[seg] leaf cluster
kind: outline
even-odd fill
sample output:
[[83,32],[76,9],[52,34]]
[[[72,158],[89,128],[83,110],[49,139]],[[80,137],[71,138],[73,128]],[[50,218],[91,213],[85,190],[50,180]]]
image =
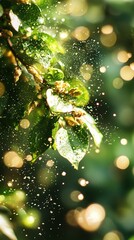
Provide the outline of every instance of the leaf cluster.
[[39,155],[43,154],[46,149],[50,147],[57,149],[62,156],[70,161],[73,166],[77,169],[79,163],[88,150],[89,146],[90,134],[92,137],[97,148],[102,141],[102,135],[97,128],[94,119],[83,109],[88,103],[90,98],[89,93],[83,82],[77,77],[68,76],[65,70],[66,68],[60,59],[60,55],[64,54],[65,50],[46,29],[44,23],[45,20],[39,6],[33,2],[28,0],[4,1],[0,1],[0,55],[0,108],[1,134],[3,141],[3,152],[10,150],[17,151],[25,160],[29,154],[34,162]]

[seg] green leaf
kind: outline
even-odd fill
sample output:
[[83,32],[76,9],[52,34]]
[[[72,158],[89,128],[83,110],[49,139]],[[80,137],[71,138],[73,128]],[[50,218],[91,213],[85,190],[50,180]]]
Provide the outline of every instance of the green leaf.
[[64,74],[63,71],[57,68],[49,68],[47,72],[44,76],[45,80],[47,81],[47,83],[51,85],[52,83],[52,85],[57,81],[62,80],[64,78]]
[[74,126],[76,127],[67,127],[66,129],[62,127],[57,131],[55,138],[55,145],[60,155],[67,159],[73,166],[76,169],[78,169],[79,163],[85,155],[88,149],[89,143],[88,135],[86,129],[79,126]]
[[84,125],[85,124],[87,128],[93,137],[95,145],[98,147],[100,147],[100,144],[102,140],[103,136],[100,132],[96,126],[96,123],[92,116],[82,109],[81,108],[77,108],[75,107],[74,109],[76,114],[77,112],[82,115],[79,117],[79,121],[80,119]]
[[49,35],[50,34],[44,33],[38,33],[37,37],[39,38],[37,39],[40,39],[47,44],[48,48],[54,53],[64,53],[64,48],[60,45],[61,44],[57,42],[56,39]]
[[[31,106],[31,108],[33,108],[30,113],[26,113],[20,121],[19,124],[13,134],[13,139],[14,147],[12,144],[12,149],[22,153],[23,157],[30,154],[36,158],[40,155],[43,154],[50,145],[50,143],[49,139],[52,135],[52,130],[54,126],[55,118],[50,118],[48,110],[46,109],[44,105],[40,103],[39,106]],[[23,145],[21,144],[23,141]]]
[[52,135],[53,123],[54,120],[46,117],[42,117],[41,119],[29,133],[28,135],[29,149],[29,153],[36,154],[37,156],[37,157],[42,154],[49,148],[50,144],[49,139],[51,136]]
[[48,89],[46,93],[47,98],[47,102],[52,112],[62,113],[66,113],[75,112],[73,113],[77,116],[78,114],[78,117],[77,117],[80,123],[81,122],[83,125],[87,126],[86,127],[89,131],[93,137],[94,141],[96,146],[99,147],[102,140],[102,135],[96,126],[95,120],[94,120],[92,116],[85,111],[83,109],[75,107],[71,104],[68,104],[68,102],[66,102],[61,98],[57,95],[53,95],[53,91],[52,89]]
[[[58,120],[54,125],[54,127],[52,131],[52,137],[54,140],[57,133],[58,129],[59,131],[60,125]],[[54,142],[53,147],[56,151],[56,147]]]
[[24,82],[28,82],[26,83],[32,87],[36,85],[36,83],[34,79],[34,76],[30,73],[29,73],[27,69],[24,65],[20,64],[20,68],[22,72],[22,73],[19,79]]
[[0,18],[2,16],[4,12],[3,9],[2,5],[0,3]]
[[79,106],[85,106],[89,102],[90,96],[88,91],[84,84],[81,80],[77,79],[69,79],[68,81],[64,80],[62,80],[64,78],[60,79],[59,80],[61,81],[55,81],[55,88],[60,94],[64,94],[65,97],[67,101],[71,103],[72,105]]
[[67,90],[69,91],[69,94],[73,97],[70,100],[71,103],[77,106],[84,106],[88,104],[90,97],[89,92],[82,81],[78,79],[71,79],[67,81],[69,84],[70,85]]
[[55,112],[64,113],[73,111],[73,107],[74,108],[72,104],[69,104],[66,102],[61,98],[57,95],[53,95],[53,91],[52,89],[48,89],[46,93],[47,98],[47,102],[52,112]]
[[129,240],[134,240],[134,236],[133,236],[128,239]]
[[13,12],[16,14],[21,21],[25,28],[30,26],[33,27],[37,25],[38,23],[39,25],[38,20],[38,19],[41,15],[41,12],[39,8],[36,4],[33,3],[29,4],[25,4],[17,3],[19,4],[14,4],[12,7]]
[[47,46],[45,42],[41,39],[37,37],[33,36],[30,37],[25,39],[21,38],[21,39],[15,37],[11,39],[12,44],[12,48],[13,48],[16,55],[19,59],[24,65],[36,63],[40,63],[44,68],[49,66],[50,62],[51,59],[53,55],[52,53]]
[[13,240],[17,240],[17,238],[15,234],[11,223],[7,216],[3,215],[5,214],[0,214],[0,232],[6,236],[7,237],[9,238],[7,239]]
[[9,13],[10,18],[12,27],[17,31],[18,31],[20,26],[21,26],[21,22],[17,15],[12,12],[14,11],[10,10]]
[[[52,143],[54,148],[58,150],[61,155],[69,160],[77,170],[78,164],[85,155],[88,149],[89,141],[89,132],[92,135],[96,146],[99,147],[102,139],[102,135],[99,131],[93,118],[83,110],[74,106],[86,106],[90,98],[89,93],[83,82],[76,78],[65,78],[63,71],[64,69],[63,64],[57,61],[57,57],[58,53],[64,53],[62,46],[57,42],[55,38],[44,32],[46,28],[42,25],[44,18],[41,14],[40,8],[36,5],[34,0],[0,0],[0,23],[1,27],[0,50],[0,56],[1,70],[0,72],[1,80],[5,87],[5,92],[1,94],[0,104],[1,124],[0,129],[2,133],[2,148],[4,153],[8,149],[16,149],[23,158],[26,154],[30,154],[36,158],[46,150]],[[44,10],[44,16],[48,16]],[[52,139],[55,139],[54,145]]]
[[[31,65],[37,63],[44,67],[44,69],[48,68],[53,57],[56,52],[60,52],[62,50],[61,49],[57,47],[59,46],[56,40],[52,38],[52,37],[45,33],[38,33],[40,34],[35,34],[29,37],[21,38],[16,37],[12,37],[10,40],[12,44],[12,47],[15,53],[18,58],[24,65],[29,64]],[[58,76],[61,75],[60,69],[58,75]],[[55,73],[56,75],[56,71],[55,69]],[[63,72],[62,75],[63,77]]]

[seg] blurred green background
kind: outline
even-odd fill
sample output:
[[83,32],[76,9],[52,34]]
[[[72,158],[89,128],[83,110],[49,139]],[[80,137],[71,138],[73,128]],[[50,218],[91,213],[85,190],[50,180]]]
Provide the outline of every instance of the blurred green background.
[[[85,83],[89,89],[91,96],[90,102],[86,109],[95,119],[99,128],[103,135],[103,140],[99,151],[94,148],[91,142],[90,151],[81,162],[78,171],[74,170],[71,165],[56,152],[48,149],[41,161],[40,159],[33,165],[27,164],[22,168],[18,170],[9,169],[3,165],[0,170],[1,174],[1,193],[9,193],[10,197],[6,200],[12,209],[10,216],[13,220],[15,233],[19,240],[31,239],[51,240],[72,239],[83,240],[134,240],[134,54],[134,0],[84,0],[46,1],[36,0],[43,10],[45,18],[45,28],[51,33],[62,43],[66,50],[66,54],[60,58],[64,62],[69,75],[77,74]],[[34,217],[28,219],[23,211],[20,214],[23,220],[19,222],[15,210],[14,202],[21,202],[20,210],[24,205],[28,215]],[[18,195],[11,196],[12,189],[17,189]],[[2,235],[0,235],[0,239],[7,239]],[[3,202],[2,195],[0,196],[0,201]]]

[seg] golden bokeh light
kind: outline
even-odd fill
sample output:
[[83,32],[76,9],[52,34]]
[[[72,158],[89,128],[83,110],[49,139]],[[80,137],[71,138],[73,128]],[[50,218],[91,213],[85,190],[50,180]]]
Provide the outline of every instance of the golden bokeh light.
[[105,66],[101,66],[99,70],[100,70],[101,73],[105,73],[106,71],[106,67]]
[[104,25],[103,27],[102,25],[101,32],[104,34],[111,34],[113,31],[113,26],[111,25]]
[[1,81],[0,83],[0,97],[2,97],[4,95],[5,91],[5,87],[3,83]]
[[79,211],[77,211],[76,215],[76,219],[77,223],[80,227],[86,231],[92,231],[92,226],[89,225],[85,217],[85,209]]
[[78,202],[83,200],[84,199],[84,195],[79,191],[75,190],[76,191],[72,191],[70,195],[71,200],[75,202]]
[[134,72],[134,63],[133,61],[130,65],[130,67]]
[[128,52],[128,57],[131,58],[132,57],[132,53],[130,52]]
[[66,217],[66,222],[70,225],[76,227],[74,226],[78,226],[78,224],[76,218],[77,210],[71,210],[67,212]]
[[120,140],[120,143],[123,145],[127,145],[128,142],[127,139],[123,138]]
[[61,174],[62,176],[66,176],[66,172],[64,170]]
[[119,51],[117,54],[117,58],[119,62],[124,63],[128,61],[129,57],[129,55],[127,51],[123,50]]
[[103,239],[104,240],[121,240],[121,239],[118,233],[113,231],[110,232],[107,233],[107,235],[106,233]]
[[113,82],[113,87],[117,89],[121,89],[123,87],[123,83],[124,84],[122,79],[118,77],[114,79]]
[[30,121],[27,119],[22,119],[20,122],[20,127],[24,129],[25,129],[29,128],[30,124]]
[[78,0],[80,1],[76,0],[68,0],[64,6],[64,11],[67,11],[65,12],[73,16],[83,16],[85,13],[86,15],[86,13],[88,9],[88,5],[86,0]]
[[61,31],[59,34],[61,40],[66,40],[67,39],[69,35],[68,31]]
[[28,154],[30,155],[27,155],[25,159],[28,161],[32,161],[33,157],[32,159],[32,155]]
[[79,180],[78,178],[78,183],[83,187],[85,187],[88,183],[89,185],[89,181],[85,180],[84,178],[80,178]]
[[88,222],[93,224],[95,223],[99,223],[103,221],[105,217],[105,212],[104,208],[99,204],[96,203],[89,205],[86,210],[85,215],[86,218]]
[[4,156],[3,161],[4,159],[4,163],[7,167],[14,168],[21,168],[23,165],[23,159],[14,151],[8,151]]
[[120,75],[123,80],[128,81],[132,80],[134,77],[134,72],[131,68],[130,66],[126,65],[127,66],[123,66],[120,71]]
[[81,192],[78,196],[78,200],[81,201],[84,199],[84,196]]
[[13,187],[13,182],[12,181],[8,181],[7,184],[8,187]]
[[80,72],[83,78],[88,81],[88,79],[89,81],[93,72],[93,67],[89,64],[82,64],[82,66],[80,68]]
[[86,209],[82,209],[84,210],[78,212],[77,215],[77,221],[80,227],[87,231],[96,231],[100,226],[102,222],[105,218],[105,209],[99,204],[96,203],[89,205]]
[[51,168],[52,167],[54,166],[54,161],[52,160],[48,160],[46,164],[46,166]]
[[75,38],[79,41],[83,41],[87,40],[90,36],[90,30],[86,27],[84,26],[80,26],[78,27],[73,31],[72,36]]
[[106,47],[113,47],[115,44],[117,40],[117,37],[115,32],[113,32],[109,34],[103,34],[103,32],[100,36],[100,40],[103,46],[104,45]]
[[122,155],[118,157],[115,161],[115,163],[116,167],[122,170],[123,170],[127,169],[130,163],[130,161],[128,157],[124,155]]

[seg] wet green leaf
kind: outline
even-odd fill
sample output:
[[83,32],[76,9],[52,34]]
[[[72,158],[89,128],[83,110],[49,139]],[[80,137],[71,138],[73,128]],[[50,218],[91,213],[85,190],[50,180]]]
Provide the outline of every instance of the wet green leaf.
[[87,89],[82,81],[78,79],[69,79],[68,81],[64,80],[59,81],[55,82],[55,84],[57,91],[58,92],[65,95],[66,100],[72,104],[72,105],[79,106],[84,106],[88,104],[90,97],[89,93]]
[[1,27],[0,42],[0,57],[1,69],[0,74],[3,90],[1,90],[0,109],[1,118],[0,119],[0,128],[3,141],[1,146],[3,153],[7,151],[7,148],[17,152],[23,159],[28,154],[32,155],[34,160],[48,148],[51,146],[59,151],[61,155],[69,160],[73,166],[77,169],[79,163],[86,153],[88,149],[89,141],[89,132],[92,135],[96,146],[99,147],[102,139],[102,135],[96,126],[94,119],[82,109],[77,107],[83,107],[87,105],[90,99],[89,93],[83,82],[79,79],[75,77],[67,79],[63,72],[67,72],[64,65],[59,58],[64,51],[63,47],[49,34],[45,32],[44,21],[44,17],[41,12],[39,7],[31,0],[0,0],[0,23]]
[[55,138],[55,145],[61,156],[62,156],[68,160],[73,165],[75,169],[78,169],[79,163],[82,160],[86,153],[88,149],[89,143],[88,136],[87,132],[85,128],[81,128],[81,126],[77,126],[75,127],[66,127],[66,129],[62,127],[57,131]]
[[38,17],[41,16],[41,12],[39,8],[36,4],[33,3],[29,4],[25,4],[17,3],[19,4],[14,4],[12,8],[13,11],[18,17],[22,22],[22,24],[24,24],[25,29],[28,25],[29,27],[32,26],[36,26],[38,23],[39,25],[38,21]]
[[71,103],[77,106],[84,106],[88,104],[90,97],[89,92],[82,81],[78,79],[70,79],[70,80],[66,82],[68,82],[70,86],[68,88],[69,93],[71,97],[70,102],[73,102]]
[[16,38],[12,38],[11,40],[12,44],[12,48],[13,48],[16,55],[19,59],[24,65],[36,63],[36,62],[41,64],[42,66],[47,67],[49,64],[53,54],[52,53],[47,46],[45,42],[41,39],[37,37],[38,38],[36,38],[32,36],[30,37],[25,39],[21,38],[21,39]]
[[34,76],[28,72],[27,68],[23,65],[21,63],[20,68],[22,72],[22,73],[19,79],[24,82],[27,82],[24,84],[28,83],[26,84],[29,85],[32,87],[36,85],[36,82],[34,80]]
[[49,49],[54,53],[64,53],[64,48],[59,44],[61,43],[58,43],[56,39],[50,35],[46,33],[38,33],[38,35],[33,35],[36,36],[44,42],[45,42]]
[[27,138],[29,142],[28,147],[29,145],[29,153],[27,154],[31,153],[32,155],[35,154],[37,155],[37,157],[42,154],[48,149],[50,145],[49,138],[50,138],[52,134],[53,124],[53,119],[50,119],[46,117],[42,117],[41,119],[29,133]]
[[91,134],[94,140],[95,145],[98,147],[99,147],[102,140],[103,136],[100,132],[96,126],[96,123],[92,116],[82,109],[78,108],[76,108],[74,109],[77,114],[77,112],[82,115],[79,117],[79,121],[80,119],[84,125],[85,123],[85,125]]
[[57,68],[49,68],[47,72],[44,76],[44,77],[48,84],[52,84],[52,85],[57,81],[62,80],[64,78],[64,74],[63,71]]
[[53,91],[52,89],[48,89],[46,93],[47,98],[47,102],[52,112],[55,112],[64,113],[73,111],[73,105],[68,103],[69,102],[66,102],[61,98],[57,95],[55,95],[54,96]]
[[[40,104],[39,106],[35,106],[35,108],[31,105],[29,109],[31,111],[30,113],[26,112],[24,116],[20,119],[18,126],[16,127],[16,131],[13,132],[13,139],[14,145],[12,145],[12,150],[16,150],[21,153],[22,153],[23,157],[26,157],[27,154],[30,154],[36,158],[36,160],[39,155],[43,154],[50,145],[50,141],[48,140],[52,135],[52,130],[54,126],[55,118],[51,118],[49,117],[49,113],[45,106]],[[22,144],[23,141],[23,146]]]

